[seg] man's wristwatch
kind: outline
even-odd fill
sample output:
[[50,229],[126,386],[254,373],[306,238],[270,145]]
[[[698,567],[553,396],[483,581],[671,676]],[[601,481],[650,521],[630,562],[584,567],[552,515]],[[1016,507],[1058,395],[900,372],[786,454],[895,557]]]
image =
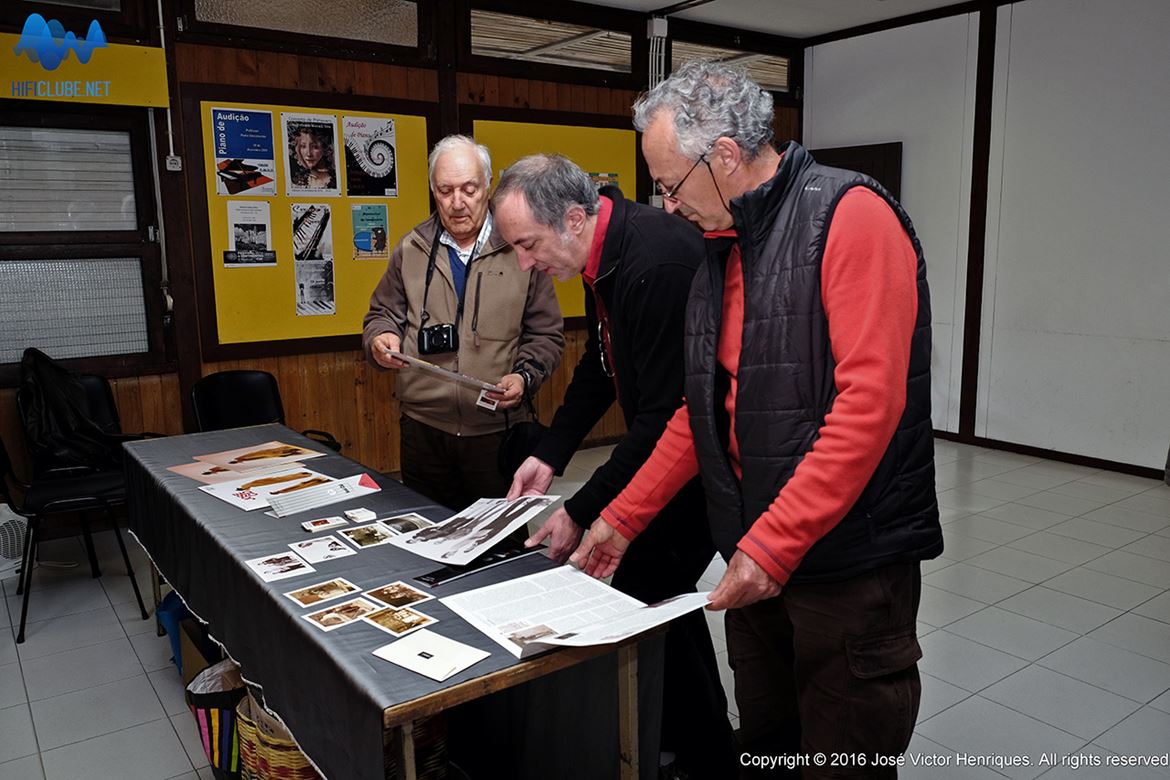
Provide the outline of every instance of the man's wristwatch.
[[534,379],[533,375],[525,368],[519,367],[512,371],[522,377],[524,381],[524,393],[527,394],[532,386]]

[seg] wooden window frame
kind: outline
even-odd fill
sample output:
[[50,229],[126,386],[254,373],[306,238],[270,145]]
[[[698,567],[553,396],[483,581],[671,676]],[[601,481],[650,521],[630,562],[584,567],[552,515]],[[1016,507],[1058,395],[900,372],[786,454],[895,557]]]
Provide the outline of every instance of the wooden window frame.
[[[0,232],[0,262],[15,260],[64,260],[84,258],[135,258],[140,262],[147,333],[148,352],[62,359],[62,364],[75,371],[101,374],[111,377],[131,376],[146,373],[168,373],[175,370],[174,360],[169,356],[165,328],[166,313],[162,291],[161,246],[150,234],[157,224],[151,155],[153,150],[146,110],[88,105],[80,112],[76,106],[43,102],[14,101],[15,110],[5,112],[0,123],[5,126],[124,131],[130,134],[132,170],[138,224],[136,230],[88,231],[26,231]],[[19,382],[19,362],[0,363],[0,387],[14,387]]]
[[805,43],[800,39],[737,29],[682,19],[670,18],[668,28],[668,43],[665,60],[669,69],[673,60],[673,40],[696,44],[738,50],[748,53],[757,53],[787,58],[789,62],[789,76],[787,92],[771,91],[775,105],[798,108],[802,107],[804,82],[803,69]]

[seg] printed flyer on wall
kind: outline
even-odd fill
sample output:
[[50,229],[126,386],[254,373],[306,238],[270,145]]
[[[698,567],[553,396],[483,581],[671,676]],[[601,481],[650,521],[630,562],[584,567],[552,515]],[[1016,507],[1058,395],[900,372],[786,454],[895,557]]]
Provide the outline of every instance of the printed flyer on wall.
[[214,138],[216,177],[216,192],[220,195],[275,195],[276,178],[272,118],[271,112],[212,107],[212,130]]
[[354,259],[388,260],[390,253],[388,237],[388,207],[382,203],[371,205],[352,205],[352,219],[354,254]]
[[342,122],[345,151],[347,193],[348,197],[397,197],[397,159],[394,121],[388,118],[368,117],[343,117]]
[[224,253],[224,263],[226,267],[241,267],[272,266],[276,264],[276,255],[272,248],[272,233],[269,202],[258,200],[254,201],[227,201],[228,223],[228,248]]

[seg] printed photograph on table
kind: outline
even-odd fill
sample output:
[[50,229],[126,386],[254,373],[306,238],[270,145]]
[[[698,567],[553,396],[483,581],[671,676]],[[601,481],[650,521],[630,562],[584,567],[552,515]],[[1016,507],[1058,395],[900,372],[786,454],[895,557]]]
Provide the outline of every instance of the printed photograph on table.
[[311,488],[336,482],[332,478],[305,468],[296,468],[277,472],[267,471],[260,473],[253,472],[246,475],[242,481],[232,481],[202,486],[199,490],[246,511],[267,508],[270,504],[270,499],[296,493]]
[[319,262],[305,261],[295,263],[296,305],[297,316],[309,316],[332,315],[336,313],[336,306],[334,276],[334,265],[332,260]]
[[558,496],[523,496],[511,501],[500,499],[482,499],[449,519],[426,528],[396,537],[391,543],[416,554],[440,562],[458,565],[468,564],[506,538],[508,534],[534,518],[560,497]]
[[435,525],[434,522],[416,513],[409,513],[379,520],[379,523],[396,535],[408,533]]
[[214,142],[214,162],[216,177],[216,195],[276,195],[276,172],[273,135],[272,114],[266,111],[213,107],[211,111]]
[[340,530],[339,533],[360,549],[386,544],[396,537],[377,522],[373,524]]
[[246,473],[210,463],[196,461],[191,463],[168,467],[168,471],[187,477],[208,485],[221,483],[236,480],[245,479],[267,469],[254,470]]
[[397,154],[394,119],[385,118],[343,116],[342,121],[346,169],[346,194],[350,197],[396,197],[398,193],[397,174]]
[[397,637],[403,636],[421,628],[435,624],[439,621],[432,617],[416,611],[410,608],[384,608],[363,616],[362,620]]
[[246,565],[254,571],[265,582],[275,581],[298,576],[317,571],[293,552],[276,554],[245,561]]
[[331,114],[307,114],[282,112],[283,137],[287,148],[286,190],[287,196],[310,195],[334,197],[340,196],[336,141],[337,137],[335,116]]
[[306,586],[283,594],[303,607],[307,607],[359,592],[360,588],[344,578],[335,578],[328,581]]
[[309,563],[313,564],[357,554],[352,548],[344,544],[333,535],[296,542],[289,545],[291,549]]
[[291,205],[292,227],[292,239],[294,260],[298,262],[330,260],[334,257],[332,237],[331,208],[328,204],[314,203],[295,203]]
[[356,598],[349,601],[301,616],[324,631],[331,631],[354,622],[366,615],[376,612],[381,608],[377,605],[363,598]]
[[389,234],[388,207],[384,204],[371,204],[351,206],[354,255],[354,259],[387,261],[390,254],[388,234]]
[[268,470],[300,461],[323,456],[326,453],[310,450],[296,445],[292,445],[277,441],[270,441],[261,444],[220,452],[194,456],[195,461],[212,464],[235,471]]
[[380,602],[388,607],[399,608],[431,599],[434,597],[402,581],[397,581],[386,585],[366,591],[364,595]]
[[228,267],[244,267],[271,266],[276,264],[276,254],[272,248],[272,230],[269,203],[261,200],[251,201],[233,201],[227,201],[228,219],[228,248],[224,253],[224,264]]

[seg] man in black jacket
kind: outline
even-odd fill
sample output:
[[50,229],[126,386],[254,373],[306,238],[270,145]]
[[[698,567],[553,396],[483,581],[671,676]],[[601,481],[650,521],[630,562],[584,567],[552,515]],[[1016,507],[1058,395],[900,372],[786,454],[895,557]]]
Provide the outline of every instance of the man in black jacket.
[[[562,404],[536,450],[518,469],[508,497],[547,492],[555,473],[561,474],[586,435],[617,399],[629,431],[583,487],[527,542],[530,547],[548,538],[551,556],[563,562],[602,508],[620,492],[649,455],[683,396],[683,318],[693,274],[705,255],[700,233],[664,211],[626,200],[615,186],[597,190],[588,175],[572,162],[558,155],[536,155],[520,160],[503,173],[494,198],[497,223],[503,236],[512,244],[522,269],[535,268],[566,282],[579,274],[584,282],[588,340]],[[665,642],[663,750],[676,753],[678,768],[697,777],[726,777],[732,743],[726,704],[705,619],[699,611],[673,622]],[[699,480],[692,480],[660,514],[653,530],[632,546],[612,581],[615,587],[649,604],[694,589],[696,582],[714,557]]]

